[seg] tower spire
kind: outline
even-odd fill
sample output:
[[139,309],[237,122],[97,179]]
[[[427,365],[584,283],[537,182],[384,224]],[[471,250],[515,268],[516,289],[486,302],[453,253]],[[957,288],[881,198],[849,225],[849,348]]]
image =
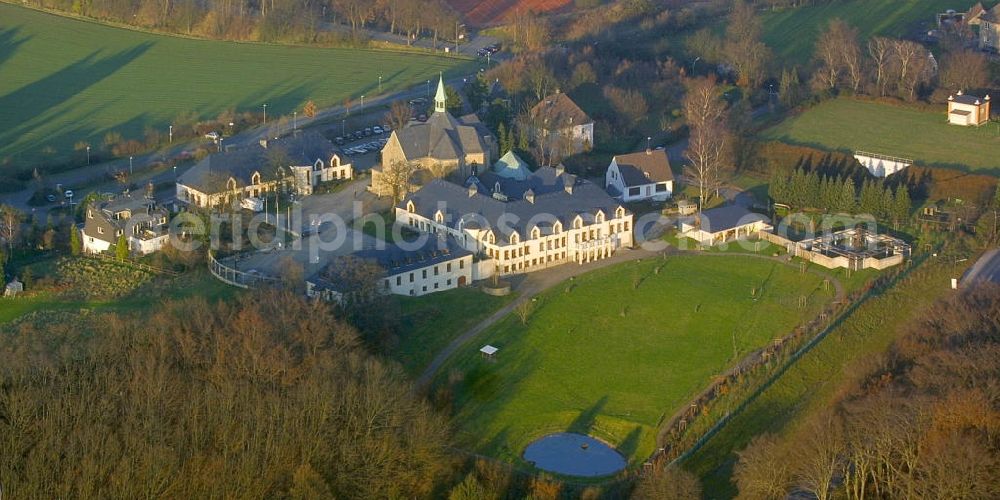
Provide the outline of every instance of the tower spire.
[[446,105],[447,97],[443,80],[443,72],[439,76],[439,81],[435,97],[435,112],[446,112]]

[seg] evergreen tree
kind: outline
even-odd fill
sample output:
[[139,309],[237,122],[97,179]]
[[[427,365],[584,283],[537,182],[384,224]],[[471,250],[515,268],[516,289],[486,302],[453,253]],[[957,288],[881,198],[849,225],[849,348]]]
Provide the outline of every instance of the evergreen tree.
[[498,126],[497,133],[498,138],[500,147],[500,156],[511,150],[513,145],[510,140],[511,139],[508,133],[507,128],[505,124],[501,122]]
[[845,177],[840,185],[840,193],[837,205],[837,210],[848,213],[854,213],[857,208],[857,195],[855,185],[853,179],[849,177]]
[[82,250],[82,245],[79,233],[79,229],[74,225],[69,225],[70,237],[70,251],[73,256],[76,256],[80,254]]
[[782,105],[786,107],[792,107],[798,104],[801,85],[797,69],[794,68],[789,70],[783,70],[779,88],[779,98]]
[[115,255],[118,261],[122,261],[126,260],[129,255],[129,250],[127,241],[125,238],[124,234],[118,236],[116,244],[115,251]]
[[785,174],[777,173],[772,176],[772,177],[768,187],[768,194],[774,203],[786,203],[787,199],[788,183],[788,178]]
[[893,206],[894,219],[898,222],[907,220],[909,218],[912,202],[907,187],[901,184],[896,190],[894,200],[894,208]]
[[866,180],[862,186],[860,195],[859,208],[860,212],[873,215],[876,219],[879,215],[879,209],[881,201],[881,190],[874,181]]
[[818,174],[814,171],[805,175],[805,187],[804,198],[802,201],[802,206],[805,207],[819,208],[820,192],[821,183]]
[[892,190],[887,186],[885,186],[881,193],[879,204],[879,212],[878,217],[884,220],[894,219],[894,198]]

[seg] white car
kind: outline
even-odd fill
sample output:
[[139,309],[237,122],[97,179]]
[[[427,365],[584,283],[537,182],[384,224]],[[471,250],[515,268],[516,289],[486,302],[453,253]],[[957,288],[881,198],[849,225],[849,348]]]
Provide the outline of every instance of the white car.
[[214,141],[218,141],[221,137],[221,135],[217,132],[215,130],[204,135],[205,138],[210,139]]
[[383,133],[383,129],[379,126],[378,127],[377,125],[372,127],[374,133],[377,134],[381,134]]

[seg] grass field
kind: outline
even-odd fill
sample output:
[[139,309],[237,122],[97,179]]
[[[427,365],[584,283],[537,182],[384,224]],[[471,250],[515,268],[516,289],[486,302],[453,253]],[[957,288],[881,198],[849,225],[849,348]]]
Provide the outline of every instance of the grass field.
[[850,367],[872,353],[884,351],[896,336],[898,328],[914,315],[914,311],[923,310],[949,290],[944,285],[948,277],[961,275],[961,270],[942,262],[929,262],[909,280],[862,305],[813,349],[800,359],[685,463],[685,467],[702,477],[707,498],[732,498],[737,492],[730,479],[736,451],[745,447],[752,437],[763,432],[787,432],[811,412],[828,407],[838,388],[856,371]]
[[[454,393],[460,443],[476,451],[517,463],[526,444],[550,432],[571,431],[591,434],[616,446],[636,466],[654,450],[657,425],[707,385],[713,375],[721,373],[734,362],[734,339],[739,357],[785,333],[831,298],[832,292],[822,291],[821,278],[769,260],[737,256],[682,256],[619,265],[590,273],[540,295],[524,326],[514,313],[458,352],[442,371],[444,377],[457,381]],[[477,350],[487,342],[500,348],[494,363],[482,359]],[[807,307],[800,310],[798,300],[807,295]],[[751,299],[751,289],[758,289],[758,300]]]
[[473,288],[459,288],[421,297],[399,297],[401,305],[402,319],[405,326],[396,349],[391,356],[402,364],[407,373],[415,377],[421,372],[436,354],[455,338],[484,319],[510,301],[514,296],[494,297]]
[[943,3],[937,0],[848,0],[850,1],[829,2],[763,14],[764,32],[763,39],[780,61],[789,66],[808,64],[813,55],[816,39],[833,18],[839,18],[858,29],[863,43],[869,36],[878,35],[898,37],[908,34],[919,33],[923,27],[934,24],[934,15],[947,9],[967,10],[975,0],[956,0]]
[[[185,112],[193,112],[207,119],[227,109],[259,111],[266,102],[269,118],[289,114],[311,98],[321,107],[376,94],[380,74],[384,93],[425,86],[425,80],[469,62],[465,60],[424,54],[358,49],[302,47],[198,40],[150,34],[52,15],[0,3],[0,166],[6,156],[21,163],[42,158],[57,160],[69,156],[76,141],[87,141],[98,147],[107,131],[119,131],[127,138],[141,138],[145,127],[156,127],[165,132],[170,120]],[[49,145],[54,151],[42,152]]]
[[921,165],[948,167],[1000,176],[1000,137],[997,124],[991,123],[980,128],[952,126],[945,122],[945,108],[943,104],[940,113],[846,98],[824,102],[763,132],[764,138],[819,148],[850,151],[860,150],[911,158]]

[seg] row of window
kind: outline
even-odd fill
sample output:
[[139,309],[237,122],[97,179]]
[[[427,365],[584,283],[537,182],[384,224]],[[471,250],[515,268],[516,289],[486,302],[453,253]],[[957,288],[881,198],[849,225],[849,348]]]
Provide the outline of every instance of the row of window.
[[[452,272],[453,266],[453,262],[447,262],[445,265],[445,272],[449,273]],[[438,276],[440,273],[440,265],[435,265],[432,271],[434,276]],[[421,279],[428,279],[428,269],[421,269]],[[459,258],[458,263],[458,269],[465,269],[465,260]],[[415,272],[410,272],[408,276],[408,281],[412,284],[415,280]],[[402,286],[402,275],[396,275],[396,286]],[[388,279],[385,284],[388,286]],[[449,286],[451,280],[449,278]]]

